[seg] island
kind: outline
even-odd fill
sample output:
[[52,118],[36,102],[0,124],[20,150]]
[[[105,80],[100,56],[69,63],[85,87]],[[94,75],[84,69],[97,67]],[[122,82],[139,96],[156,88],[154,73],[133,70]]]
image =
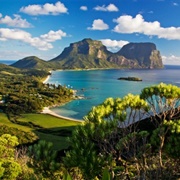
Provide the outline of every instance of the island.
[[118,78],[118,80],[122,80],[133,81],[142,81],[142,79],[137,77],[122,77]]

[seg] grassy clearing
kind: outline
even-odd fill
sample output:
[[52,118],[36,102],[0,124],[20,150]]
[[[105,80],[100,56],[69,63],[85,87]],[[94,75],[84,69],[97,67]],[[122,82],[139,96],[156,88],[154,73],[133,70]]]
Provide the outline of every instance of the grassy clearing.
[[71,135],[71,131],[75,128],[74,127],[80,124],[79,122],[72,121],[59,118],[50,115],[42,114],[24,114],[17,120],[25,122],[30,122],[37,125],[41,126],[44,129],[38,130],[39,129],[34,129],[33,131],[40,139],[48,141],[53,143],[54,145],[54,149],[57,150],[66,149],[68,146],[67,137]]
[[15,124],[8,120],[7,116],[3,113],[0,113],[0,125],[2,124],[12,127],[20,129],[24,131],[30,131],[35,133],[41,140],[45,140],[53,143],[54,144],[54,148],[55,150],[59,150],[64,149],[68,147],[68,145],[67,140],[66,142],[67,137],[71,135],[71,132],[75,127],[76,126],[80,124],[80,122],[77,122],[63,119],[55,117],[50,115],[42,114],[26,114],[20,115],[22,116],[18,118],[18,121],[23,122],[32,123],[41,127],[42,128],[35,128],[21,125]]
[[31,122],[44,128],[55,128],[59,127],[63,128],[61,127],[75,126],[81,123],[73,121],[63,119],[49,115],[45,114],[24,114],[17,120],[22,121]]
[[5,125],[10,127],[19,129],[25,131],[32,131],[33,129],[29,127],[20,125],[13,123],[10,121],[9,120],[6,114],[2,113],[0,113],[0,125]]

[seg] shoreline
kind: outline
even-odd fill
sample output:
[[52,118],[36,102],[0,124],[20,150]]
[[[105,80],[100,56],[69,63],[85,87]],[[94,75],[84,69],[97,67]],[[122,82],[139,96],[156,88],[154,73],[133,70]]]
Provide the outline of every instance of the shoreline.
[[[58,114],[51,110],[50,111],[50,107],[43,107],[43,111],[42,109],[41,114],[46,114],[60,118],[71,121],[79,122],[83,122],[83,118],[82,120],[78,119],[71,118],[64,116]],[[47,84],[46,83],[49,79],[51,75],[48,75],[44,81],[43,80],[43,84]],[[73,93],[74,91],[74,96],[76,96],[76,92],[74,89]],[[52,71],[48,71],[51,73],[52,73]],[[80,100],[82,97],[79,97]]]
[[44,84],[49,80],[50,76],[49,74],[43,82],[43,84]]
[[[50,76],[49,74],[43,82],[44,85],[49,79],[51,75]],[[50,75],[52,72],[53,71],[49,71]]]
[[46,114],[60,118],[67,120],[78,122],[85,122],[83,120],[71,118],[60,115],[56,113],[49,109],[51,108],[47,107],[44,107],[42,111],[41,110],[41,114]]

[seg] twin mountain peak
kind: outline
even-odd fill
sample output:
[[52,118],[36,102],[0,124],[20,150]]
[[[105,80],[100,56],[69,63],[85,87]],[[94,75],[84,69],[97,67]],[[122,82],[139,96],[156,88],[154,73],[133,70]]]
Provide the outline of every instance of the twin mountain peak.
[[159,51],[156,48],[156,44],[147,42],[145,43],[131,43],[124,45],[118,52],[114,53],[107,50],[106,46],[103,45],[101,41],[94,40],[90,39],[83,39],[83,40],[75,43],[71,43],[69,47],[66,47],[60,55],[48,61],[46,61],[34,56],[27,57],[20,60],[11,65],[18,68],[30,68],[43,69],[47,68],[52,69],[81,69],[104,68],[125,68],[132,69],[136,68],[140,69],[141,68],[146,69],[163,68],[162,58]]

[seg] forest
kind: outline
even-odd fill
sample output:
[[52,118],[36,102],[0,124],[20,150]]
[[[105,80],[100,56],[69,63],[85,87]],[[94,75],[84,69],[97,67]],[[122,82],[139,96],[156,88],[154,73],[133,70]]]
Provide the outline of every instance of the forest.
[[69,101],[74,98],[73,97],[73,92],[72,90],[60,85],[57,86],[53,84],[43,84],[42,79],[46,78],[50,73],[46,71],[40,70],[36,70],[30,69],[32,70],[21,70],[14,74],[7,73],[0,74],[0,109],[4,111],[8,116],[12,116],[17,115],[23,113],[29,113],[38,112],[42,111],[43,107],[61,104]]
[[[23,114],[36,113],[41,111],[43,107],[64,103],[73,99],[73,91],[63,86],[56,86],[52,84],[43,84],[42,80],[48,76],[50,72],[35,70],[28,70],[19,71],[18,69],[15,76],[12,72],[1,72],[0,79],[0,108],[2,112],[0,116],[0,179],[35,180],[43,179],[52,180],[60,179],[65,180],[109,180],[154,179],[180,179],[180,169],[179,165],[180,161],[180,88],[174,85],[161,83],[157,85],[144,88],[139,95],[128,94],[121,98],[108,98],[101,104],[92,108],[84,118],[84,122],[75,124],[70,132],[63,130],[68,143],[68,148],[64,149],[62,154],[55,150],[51,141],[47,141],[41,138],[38,133],[31,132],[25,133],[25,127],[33,126],[42,131],[51,131],[47,127],[42,129],[41,124],[36,124],[37,115],[33,117],[34,123],[19,121],[19,117],[23,116]],[[11,123],[24,125],[24,131],[8,126]],[[3,125],[3,119],[2,115],[6,115],[9,122]],[[62,133],[62,131],[53,131],[56,133]]]

